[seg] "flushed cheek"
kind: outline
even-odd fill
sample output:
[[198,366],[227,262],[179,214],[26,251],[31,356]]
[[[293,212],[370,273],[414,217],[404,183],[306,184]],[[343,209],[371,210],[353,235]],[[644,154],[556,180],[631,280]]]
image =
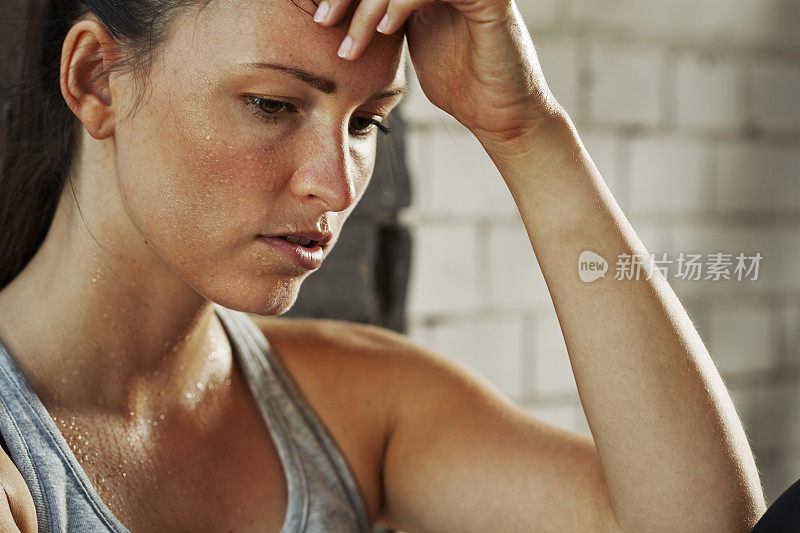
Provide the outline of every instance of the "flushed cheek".
[[155,140],[140,139],[151,146],[127,160],[122,182],[128,208],[144,239],[169,263],[186,272],[194,270],[198,275],[221,268],[242,251],[246,240],[252,240],[263,226],[265,207],[269,207],[277,193],[272,166],[265,163],[269,158],[242,142],[230,142],[210,132],[198,135],[177,135],[171,141],[162,136]]
[[[263,214],[265,209],[276,207],[291,171],[286,157],[278,149],[262,144],[254,144],[240,138],[234,143],[212,133],[201,139],[196,155],[186,164],[192,166],[198,179],[196,185],[199,194],[197,200],[209,210],[223,215],[242,232],[255,232],[264,225]],[[275,208],[274,219],[281,216],[280,210]]]

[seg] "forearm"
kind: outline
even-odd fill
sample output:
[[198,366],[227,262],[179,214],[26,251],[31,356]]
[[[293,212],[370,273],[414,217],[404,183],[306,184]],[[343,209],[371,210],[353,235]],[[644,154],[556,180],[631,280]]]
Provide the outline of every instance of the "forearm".
[[[548,287],[563,332],[580,397],[600,457],[615,516],[625,531],[748,531],[766,508],[756,466],[743,428],[718,371],[682,305],[663,276],[657,272],[648,280],[643,269],[638,280],[614,280],[613,270],[618,254],[643,254],[647,252],[582,147],[570,119],[554,122],[512,151],[481,140],[503,176],[517,204]],[[584,283],[578,276],[578,256],[586,249],[603,256],[610,265],[605,279]]]

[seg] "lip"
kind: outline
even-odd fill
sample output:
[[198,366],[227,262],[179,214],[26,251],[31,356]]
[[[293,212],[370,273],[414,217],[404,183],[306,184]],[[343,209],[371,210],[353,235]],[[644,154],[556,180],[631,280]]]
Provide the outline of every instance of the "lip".
[[324,249],[328,243],[332,240],[332,233],[326,233],[313,230],[309,230],[307,231],[302,231],[294,233],[282,234],[271,234],[273,235],[262,234],[262,236],[271,237],[291,236],[296,237],[301,237],[313,241],[315,245],[321,246]]
[[260,235],[256,238],[277,250],[300,266],[309,270],[313,270],[317,269],[322,265],[323,259],[323,248],[319,245],[307,247],[292,243],[278,237],[273,237]]

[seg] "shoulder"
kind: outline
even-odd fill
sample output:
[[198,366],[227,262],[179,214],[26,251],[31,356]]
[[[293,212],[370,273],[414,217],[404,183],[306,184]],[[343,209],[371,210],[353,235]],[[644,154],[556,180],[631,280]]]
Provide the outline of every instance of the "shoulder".
[[[305,383],[311,402],[317,404],[354,463],[370,504],[371,515],[377,522],[402,531],[421,530],[512,529],[544,527],[555,530],[619,531],[614,521],[599,459],[591,436],[575,433],[533,418],[485,378],[403,334],[376,326],[331,320],[271,318],[259,321],[266,336]],[[359,450],[370,449],[368,454],[359,454]],[[532,500],[540,505],[525,505]]]
[[347,390],[347,399],[374,407],[373,422],[380,424],[387,440],[401,419],[414,418],[431,409],[438,409],[444,416],[454,402],[464,405],[464,401],[523,412],[483,376],[434,350],[422,345],[407,335],[380,326],[329,319],[259,317],[254,319],[291,372],[307,382],[308,390],[325,390],[331,397],[338,391]]
[[[483,377],[435,351],[422,345],[407,335],[376,325],[329,319],[262,317],[253,316],[254,320],[276,351],[282,352],[284,360],[300,359],[326,369],[338,368],[337,375],[352,373],[361,380],[368,376],[378,384],[383,396],[387,398],[396,388],[392,384],[398,384],[406,394],[411,386],[424,388],[436,384],[439,389],[450,384],[467,385],[494,388]],[[298,361],[286,361],[290,366]]]
[[267,339],[275,355],[283,365],[301,394],[329,432],[343,454],[357,479],[372,522],[380,515],[384,503],[383,488],[383,470],[384,454],[397,414],[397,395],[389,390],[397,380],[403,381],[394,361],[404,358],[400,354],[407,349],[403,335],[381,327],[336,320],[280,317],[265,317],[250,315]]

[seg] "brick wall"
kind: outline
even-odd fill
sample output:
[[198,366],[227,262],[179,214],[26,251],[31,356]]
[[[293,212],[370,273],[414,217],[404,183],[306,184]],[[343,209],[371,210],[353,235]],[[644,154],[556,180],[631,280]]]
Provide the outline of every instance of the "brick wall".
[[[762,253],[759,279],[742,281],[669,279],[697,327],[727,383],[750,436],[769,502],[800,475],[800,220],[800,3],[775,0],[673,0],[516,0],[531,30],[545,76],[558,101],[569,111],[592,158],[648,250],[675,258],[678,253]],[[401,214],[412,233],[412,256],[408,305],[409,334],[418,341],[474,369],[535,416],[574,431],[589,432],[552,302],[511,195],[477,141],[455,120],[426,101],[410,70],[414,91],[400,109],[407,120],[407,161],[412,177],[411,206]]]

